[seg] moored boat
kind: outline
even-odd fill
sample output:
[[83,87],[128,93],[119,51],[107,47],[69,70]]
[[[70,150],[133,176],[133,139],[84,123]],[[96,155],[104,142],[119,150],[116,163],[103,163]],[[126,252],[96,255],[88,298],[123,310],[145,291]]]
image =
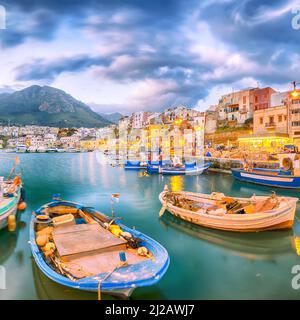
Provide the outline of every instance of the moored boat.
[[166,166],[161,168],[161,173],[164,175],[197,175],[201,174],[207,170],[211,165],[211,163],[195,164],[197,163],[185,163],[184,165],[174,166]]
[[237,169],[232,169],[232,174],[235,179],[245,182],[248,182],[263,185],[282,188],[299,189],[300,187],[300,176],[296,176],[288,174],[285,174],[279,170],[263,170],[255,168],[251,170]]
[[37,147],[33,146],[29,146],[27,150],[27,152],[32,153],[33,153],[37,152]]
[[300,187],[300,158],[298,153],[278,153],[279,163],[279,168],[262,168],[255,166],[250,162],[250,164],[245,158],[243,168],[239,169],[232,169],[232,174],[235,179],[246,182],[269,186],[282,188],[299,189]]
[[137,161],[127,160],[126,162],[125,160],[124,168],[127,170],[136,170],[145,169],[146,165],[142,165],[144,164],[140,162],[142,161]]
[[260,231],[292,228],[295,216],[296,204],[299,198],[289,197],[280,197],[273,194],[272,196],[253,196],[250,198],[244,198],[226,197],[221,193],[204,194],[189,192],[170,192],[166,186],[164,190],[158,197],[163,207],[160,213],[161,216],[166,209],[173,215],[179,218],[195,224],[210,228],[229,231],[246,232],[256,232]]
[[66,149],[62,148],[58,148],[55,150],[59,153],[65,153],[66,151]]
[[26,145],[17,145],[16,148],[16,152],[19,153],[24,153],[28,150],[27,149]]
[[15,217],[17,213],[18,207],[21,198],[22,188],[22,184],[20,176],[16,176],[12,181],[11,179],[0,182],[0,190],[1,188],[0,195],[0,230],[6,228],[8,224],[9,216]]
[[37,152],[40,153],[45,153],[46,151],[46,147],[42,146],[41,146],[37,148]]
[[47,277],[60,284],[69,287],[82,290],[98,292],[99,297],[101,292],[113,295],[128,297],[138,287],[149,286],[158,282],[167,270],[169,263],[169,257],[167,251],[159,244],[149,237],[120,223],[118,219],[112,219],[92,208],[71,202],[58,199],[39,208],[32,217],[30,227],[30,240],[32,253],[38,267]]

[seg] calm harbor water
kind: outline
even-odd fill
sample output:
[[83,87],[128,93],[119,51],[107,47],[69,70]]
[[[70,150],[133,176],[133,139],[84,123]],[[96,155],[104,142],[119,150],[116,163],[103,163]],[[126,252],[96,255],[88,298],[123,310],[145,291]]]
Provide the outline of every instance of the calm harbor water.
[[[93,206],[105,213],[110,213],[110,195],[117,192],[121,194],[120,203],[115,206],[117,215],[123,218],[125,224],[133,226],[157,240],[168,249],[171,261],[168,272],[156,286],[138,289],[133,294],[132,299],[288,299],[300,299],[300,290],[294,290],[291,285],[292,276],[291,271],[293,265],[300,264],[300,258],[296,253],[294,237],[300,237],[300,224],[296,218],[294,230],[249,234],[241,234],[215,231],[191,225],[166,214],[160,220],[158,214],[161,207],[157,197],[166,183],[174,190],[184,189],[197,192],[206,192],[217,191],[236,196],[251,196],[254,192],[258,195],[272,192],[270,188],[235,182],[230,175],[210,173],[201,176],[167,177],[156,175],[141,178],[138,172],[125,170],[118,167],[111,167],[99,153],[82,153],[80,154],[20,154],[27,199],[27,210],[20,215],[17,232],[0,231],[0,264],[6,268],[7,278],[7,290],[0,290],[0,299],[97,299],[96,294],[67,289],[46,278],[37,268],[31,256],[29,241],[29,222],[32,210],[49,201],[53,193],[61,193],[63,198]],[[16,155],[0,153],[0,174],[7,176]],[[281,195],[300,196],[300,191],[275,190]],[[300,217],[300,206],[298,205],[296,216]]]

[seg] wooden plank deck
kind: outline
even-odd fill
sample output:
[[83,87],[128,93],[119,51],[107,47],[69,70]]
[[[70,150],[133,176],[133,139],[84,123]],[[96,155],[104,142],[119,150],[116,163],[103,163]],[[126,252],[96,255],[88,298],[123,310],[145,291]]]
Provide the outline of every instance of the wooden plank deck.
[[53,231],[53,237],[58,253],[63,261],[68,261],[72,259],[115,250],[122,250],[126,249],[126,241],[115,236],[107,230],[96,224],[80,224],[78,225],[59,227]]
[[[96,275],[101,273],[108,272],[112,271],[120,262],[119,255],[119,250],[114,250],[116,251],[106,252],[98,254],[71,259],[71,260],[64,263],[67,268],[68,268],[70,273],[77,278],[83,278],[89,276]],[[148,258],[139,256],[133,251],[129,250],[125,250],[128,264],[130,265],[135,264],[147,260]]]

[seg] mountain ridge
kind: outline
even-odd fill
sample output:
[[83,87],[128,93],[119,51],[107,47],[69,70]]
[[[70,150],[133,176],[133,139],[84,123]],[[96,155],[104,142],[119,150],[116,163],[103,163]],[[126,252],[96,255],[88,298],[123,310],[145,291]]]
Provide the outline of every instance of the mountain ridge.
[[9,122],[16,125],[27,125],[31,124],[64,127],[103,127],[112,123],[105,119],[95,112],[87,105],[71,96],[71,95],[60,89],[49,86],[44,86],[34,85],[24,89],[10,93],[4,93],[0,94],[0,122],[4,124]]

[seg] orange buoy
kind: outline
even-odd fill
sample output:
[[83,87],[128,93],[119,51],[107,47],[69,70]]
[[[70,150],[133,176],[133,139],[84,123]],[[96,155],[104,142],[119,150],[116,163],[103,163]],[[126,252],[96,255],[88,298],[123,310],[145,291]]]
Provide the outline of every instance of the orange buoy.
[[25,210],[26,208],[26,204],[24,201],[18,204],[18,210]]
[[9,217],[8,215],[8,229],[11,233],[12,232],[16,230],[16,217],[14,215],[10,215]]

